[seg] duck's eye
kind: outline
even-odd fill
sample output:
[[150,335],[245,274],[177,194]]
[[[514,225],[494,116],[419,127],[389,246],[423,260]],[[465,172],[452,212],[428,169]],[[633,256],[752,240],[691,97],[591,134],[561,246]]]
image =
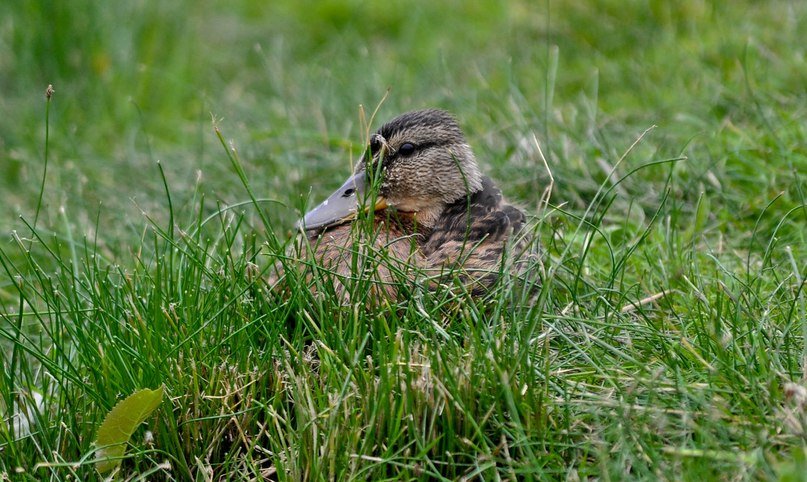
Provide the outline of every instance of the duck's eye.
[[351,188],[347,188],[349,189],[345,190],[342,196],[346,198],[351,196],[355,191],[355,189]]
[[416,148],[414,144],[408,142],[403,144],[399,147],[399,148],[397,152],[401,155],[405,157],[408,157],[415,153]]

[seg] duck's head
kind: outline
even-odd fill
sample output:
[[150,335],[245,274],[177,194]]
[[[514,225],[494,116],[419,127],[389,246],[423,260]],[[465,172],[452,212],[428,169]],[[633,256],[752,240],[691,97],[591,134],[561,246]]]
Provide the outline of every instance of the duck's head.
[[373,204],[376,210],[391,208],[403,215],[411,216],[419,225],[432,228],[446,206],[482,188],[482,177],[473,154],[456,121],[449,113],[440,110],[430,109],[411,112],[399,116],[384,125],[375,133],[370,136],[369,145],[354,174],[337,190],[319,205],[307,213],[298,224],[306,230],[321,229],[348,221],[369,204],[365,198],[372,184],[379,188]]

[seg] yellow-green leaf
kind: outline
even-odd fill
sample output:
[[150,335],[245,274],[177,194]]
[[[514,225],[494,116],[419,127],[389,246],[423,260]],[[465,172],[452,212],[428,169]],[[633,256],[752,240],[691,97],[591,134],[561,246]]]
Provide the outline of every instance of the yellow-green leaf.
[[145,389],[139,390],[115,405],[107,415],[98,430],[95,442],[96,449],[96,467],[99,472],[106,473],[117,467],[125,452],[126,444],[138,426],[160,405],[163,395],[163,386],[153,390]]

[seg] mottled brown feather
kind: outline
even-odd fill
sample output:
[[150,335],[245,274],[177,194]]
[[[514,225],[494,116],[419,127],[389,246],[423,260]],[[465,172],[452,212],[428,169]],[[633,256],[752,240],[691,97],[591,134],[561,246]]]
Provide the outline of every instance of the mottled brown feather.
[[520,236],[517,245],[511,246],[511,238],[520,233],[526,221],[526,217],[521,210],[505,202],[500,191],[489,178],[482,178],[482,189],[465,199],[458,200],[447,208],[439,219],[436,227],[427,239],[422,248],[428,267],[432,269],[438,268],[460,270],[459,279],[470,285],[474,293],[480,293],[497,281],[503,258],[508,248],[510,256],[520,253],[528,242],[524,236]]
[[[324,289],[333,292],[346,303],[351,300],[351,289],[362,284],[353,282],[360,277],[369,282],[370,289],[369,296],[373,299],[385,298],[389,300],[396,300],[403,281],[415,279],[417,275],[415,271],[424,265],[424,259],[411,233],[406,233],[396,221],[378,213],[373,221],[374,229],[370,232],[358,229],[350,223],[336,226],[306,238],[298,238],[293,257],[303,261],[296,266],[313,292],[317,290],[311,262],[317,266],[317,282],[331,284]],[[275,274],[267,281],[274,289],[285,274],[281,266],[277,266]]]

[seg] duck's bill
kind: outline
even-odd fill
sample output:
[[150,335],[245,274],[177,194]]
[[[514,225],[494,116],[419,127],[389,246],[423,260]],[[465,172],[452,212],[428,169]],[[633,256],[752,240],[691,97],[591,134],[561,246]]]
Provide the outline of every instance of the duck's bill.
[[[364,170],[351,177],[338,189],[324,201],[306,214],[303,219],[297,222],[296,228],[301,228],[306,231],[310,230],[321,229],[346,222],[354,218],[359,210],[362,201],[367,191],[367,180]],[[379,210],[387,207],[386,200],[378,195],[375,200],[374,209]],[[366,209],[370,206],[362,206]]]

